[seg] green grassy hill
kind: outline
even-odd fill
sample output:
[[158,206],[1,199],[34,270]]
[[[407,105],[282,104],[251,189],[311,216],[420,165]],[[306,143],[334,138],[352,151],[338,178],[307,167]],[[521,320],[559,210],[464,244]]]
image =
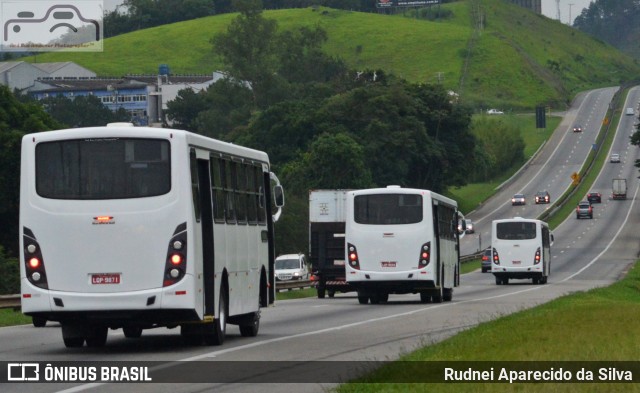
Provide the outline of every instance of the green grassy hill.
[[[608,45],[560,23],[502,0],[468,0],[441,5],[443,10],[450,10],[452,16],[443,21],[433,22],[400,15],[386,15],[314,8],[265,11],[265,17],[277,20],[282,31],[300,26],[321,26],[328,32],[329,40],[325,48],[328,53],[341,57],[354,69],[384,69],[414,82],[443,83],[447,88],[459,92],[463,100],[481,107],[496,106],[505,109],[531,108],[539,103],[561,108],[576,92],[597,87],[614,85],[640,76],[640,66],[637,61]],[[222,32],[236,15],[226,14],[152,28],[106,39],[103,53],[39,53],[35,62],[74,61],[104,76],[122,76],[128,74],[155,74],[159,64],[168,64],[174,74],[206,74],[223,68],[209,41],[216,34]]]

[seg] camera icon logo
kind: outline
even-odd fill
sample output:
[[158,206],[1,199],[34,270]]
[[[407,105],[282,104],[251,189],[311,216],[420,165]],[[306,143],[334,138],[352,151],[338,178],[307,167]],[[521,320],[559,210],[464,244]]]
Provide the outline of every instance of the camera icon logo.
[[2,20],[2,34],[1,49],[9,51],[53,51],[57,50],[78,51],[91,51],[102,50],[102,1],[92,1],[65,0],[61,3],[50,1],[20,1],[20,2],[0,0],[2,11],[0,15],[8,19]]

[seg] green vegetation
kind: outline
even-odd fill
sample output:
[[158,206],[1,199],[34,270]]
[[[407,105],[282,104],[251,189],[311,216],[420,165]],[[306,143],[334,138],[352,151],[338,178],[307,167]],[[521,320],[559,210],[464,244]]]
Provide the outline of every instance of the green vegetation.
[[27,317],[18,310],[8,309],[0,309],[0,327],[9,326],[28,324],[32,323],[31,317]]
[[[480,106],[497,106],[506,109],[531,108],[542,103],[562,108],[576,92],[597,87],[615,85],[640,73],[638,62],[608,45],[556,21],[500,0],[469,0],[445,4],[440,7],[450,12],[451,18],[434,21],[395,16],[320,8],[292,9],[264,11],[265,18],[275,19],[282,30],[291,30],[301,27],[320,27],[329,33],[324,49],[329,55],[343,58],[350,69],[380,69],[397,75],[411,82],[442,83],[445,88],[459,92],[463,101]],[[40,53],[34,62],[74,61],[102,75],[156,74],[158,64],[169,64],[173,73],[181,74],[194,73],[207,74],[222,68],[222,61],[212,49],[210,41],[213,36],[224,32],[237,14],[224,14],[146,29],[106,39],[103,53]]]
[[[636,339],[640,333],[640,325],[636,321],[640,308],[640,266],[637,262],[624,279],[608,287],[595,289],[562,297],[551,302],[492,321],[462,332],[446,340],[403,356],[400,360],[405,361],[508,361],[594,361],[636,361],[640,356],[640,349]],[[437,392],[493,392],[497,391],[514,392],[601,392],[619,392],[640,391],[640,384],[570,384],[556,383],[508,385],[501,384],[463,383],[437,385]],[[387,392],[420,392],[431,389],[436,385],[380,383],[375,381],[393,380],[403,373],[391,364],[380,369],[358,382],[369,382],[340,385],[339,393],[382,391]]]
[[276,301],[303,298],[311,297],[315,297],[317,293],[315,288],[306,288],[302,289],[298,289],[281,291],[276,292]]
[[460,187],[452,187],[447,190],[446,195],[458,201],[459,209],[465,214],[470,212],[496,192],[496,189],[523,165],[527,160],[531,158],[542,145],[550,136],[560,123],[562,118],[553,116],[547,117],[547,128],[543,129],[539,129],[535,128],[535,115],[506,115],[500,116],[500,120],[506,123],[510,126],[518,131],[524,142],[524,157],[499,175],[488,181],[471,183]]

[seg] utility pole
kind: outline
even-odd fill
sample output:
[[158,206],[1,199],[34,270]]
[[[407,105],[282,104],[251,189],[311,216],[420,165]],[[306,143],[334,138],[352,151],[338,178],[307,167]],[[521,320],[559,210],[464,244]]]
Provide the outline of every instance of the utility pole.
[[560,0],[556,0],[556,4],[557,12],[556,19],[560,22],[561,22],[560,5]]
[[571,25],[573,24],[572,19],[572,15],[571,10],[572,12],[572,7],[574,4],[575,3],[570,3],[568,4],[569,6],[569,23],[567,24]]

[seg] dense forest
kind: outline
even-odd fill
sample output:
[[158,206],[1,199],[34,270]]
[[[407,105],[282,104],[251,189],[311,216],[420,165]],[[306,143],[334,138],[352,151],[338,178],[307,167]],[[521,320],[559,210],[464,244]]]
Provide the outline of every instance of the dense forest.
[[640,58],[640,21],[640,3],[636,0],[595,0],[590,3],[588,8],[583,9],[582,13],[574,20],[574,27],[613,46],[630,55],[636,58]]

